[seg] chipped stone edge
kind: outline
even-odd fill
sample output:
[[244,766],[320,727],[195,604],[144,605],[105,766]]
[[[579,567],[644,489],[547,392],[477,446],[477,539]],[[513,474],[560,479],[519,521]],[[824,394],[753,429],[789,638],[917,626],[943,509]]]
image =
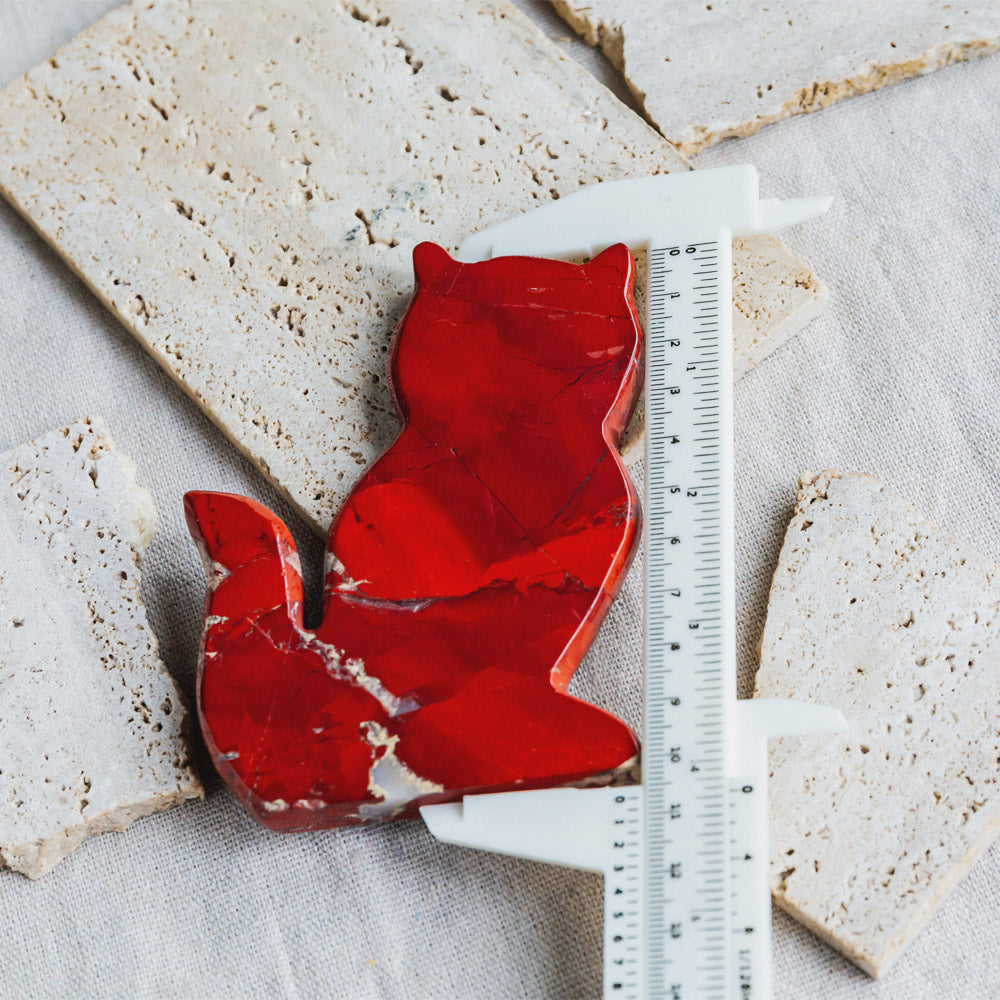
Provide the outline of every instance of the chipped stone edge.
[[[192,779],[173,792],[157,794],[141,803],[127,805],[105,812],[93,820],[65,829],[50,837],[40,839],[29,844],[6,849],[0,853],[0,864],[33,880],[40,879],[50,872],[88,837],[109,832],[123,832],[137,819],[166,810],[189,799],[204,799],[204,790],[194,771],[190,767]],[[185,728],[189,725],[190,713],[186,717]]]
[[[193,717],[187,698],[160,658],[158,636],[149,628],[150,653],[156,660],[158,672],[170,679],[183,711],[180,734],[189,752],[184,768],[188,779],[174,791],[155,794],[143,802],[124,805],[50,836],[28,843],[0,848],[0,865],[34,880],[44,877],[90,836],[110,832],[123,832],[137,819],[163,811],[190,799],[205,799],[205,791],[190,755]],[[137,465],[133,459],[118,448],[104,418],[95,414],[70,421],[66,426],[86,425],[92,428],[102,448],[100,456],[112,455],[120,461],[126,480],[130,503],[126,516],[137,532],[139,548],[129,545],[138,583],[142,580],[141,560],[153,537],[158,516],[152,493],[137,482]]]
[[641,109],[644,117],[684,155],[691,156],[727,138],[742,138],[752,134],[764,126],[797,115],[820,110],[842,99],[867,93],[916,77],[926,75],[948,65],[991,54],[1000,49],[1000,38],[990,41],[980,39],[963,42],[942,42],[928,49],[921,57],[897,62],[872,62],[854,75],[839,81],[815,82],[798,90],[782,105],[749,121],[735,122],[717,119],[705,125],[690,124],[683,135],[667,137],[646,104],[646,94],[628,76],[625,57],[625,32],[621,23],[591,17],[589,8],[575,9],[571,0],[552,0],[555,10],[586,43],[601,50],[620,73]]
[[[964,856],[952,863],[946,875],[939,880],[937,888],[888,946],[876,955],[865,955],[832,933],[825,927],[800,910],[772,886],[772,899],[780,908],[874,979],[880,979],[895,963],[932,919],[946,898],[964,879],[972,868],[1000,835],[1000,815],[969,847]],[[847,475],[868,480],[884,492],[889,488],[875,477],[864,473],[846,473],[830,468],[817,473],[806,471],[799,476],[795,509],[782,544],[782,552],[789,536],[799,530],[799,523],[806,515],[803,503],[811,499],[826,499],[830,483]],[[780,553],[768,596],[768,607],[778,585],[778,576],[783,566]],[[931,530],[942,531],[910,504],[911,509]],[[768,625],[766,620],[758,652],[763,649]],[[948,540],[964,548],[968,547],[946,532]],[[755,679],[754,698],[761,696]]]
[[820,110],[842,99],[867,93],[920,76],[926,75],[948,65],[991,54],[1000,49],[1000,39],[993,41],[980,40],[958,43],[942,43],[929,49],[922,57],[897,63],[872,63],[864,70],[853,76],[841,81],[816,82],[799,90],[787,101],[768,115],[756,117],[751,121],[736,125],[720,121],[707,126],[690,126],[690,137],[679,140],[676,146],[690,156],[726,138],[741,138],[752,134],[764,126],[797,115]]
[[[602,51],[617,71],[624,75],[624,30],[618,21],[605,21],[600,18],[592,18],[590,8],[576,8],[571,0],[550,0],[556,13],[578,34],[585,43]],[[631,80],[625,77],[625,81],[633,94],[642,102],[646,96],[639,92]]]

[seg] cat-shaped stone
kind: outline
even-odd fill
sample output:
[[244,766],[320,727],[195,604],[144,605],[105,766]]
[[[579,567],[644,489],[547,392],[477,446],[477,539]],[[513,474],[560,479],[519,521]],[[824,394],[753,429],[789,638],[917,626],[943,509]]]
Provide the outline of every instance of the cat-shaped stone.
[[624,245],[613,246],[585,265],[512,257],[465,265],[425,242],[413,251],[417,291],[398,328],[390,356],[390,380],[403,429],[394,443],[358,482],[329,532],[323,619],[314,631],[303,626],[301,573],[293,540],[283,522],[252,499],[198,491],[185,497],[189,526],[211,570],[197,692],[203,731],[220,774],[260,823],[281,830],[318,828],[414,814],[417,806],[473,793],[611,780],[638,755],[635,737],[623,721],[564,693],[627,569],[637,540],[637,498],[616,447],[639,391],[640,330],[632,299],[634,262]]

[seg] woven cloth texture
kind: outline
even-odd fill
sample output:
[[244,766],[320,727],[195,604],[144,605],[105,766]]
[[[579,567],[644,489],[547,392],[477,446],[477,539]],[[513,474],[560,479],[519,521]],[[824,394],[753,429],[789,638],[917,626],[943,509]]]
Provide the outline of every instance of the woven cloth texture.
[[[833,467],[875,474],[960,538],[1000,561],[1000,281],[1000,167],[996,153],[1000,57],[988,57],[796,118],[701,154],[699,167],[752,161],[760,169],[764,196],[835,195],[830,215],[784,238],[831,286],[829,312],[741,382],[736,391],[736,487],[740,690],[750,692],[770,582],[801,470]],[[257,828],[223,787],[198,746],[208,799],[137,822],[127,834],[93,837],[40,883],[0,872],[0,998],[323,998],[407,1000],[572,1000],[600,997],[602,888],[600,877],[436,844],[419,822],[287,836]],[[87,414],[102,414],[158,503],[161,523],[143,567],[143,593],[167,666],[192,698],[205,578],[182,519],[181,496],[187,488],[221,489],[253,495],[286,518],[296,537],[315,594],[322,544],[15,213],[0,202],[0,449]],[[774,917],[776,1000],[985,1000],[1000,996],[1000,851],[994,849],[980,862],[897,966],[876,984],[782,913]],[[638,561],[571,689],[641,725],[641,565]],[[0,85],[28,69],[111,7],[107,2],[0,0]],[[544,10],[528,5],[554,37],[572,34]],[[565,48],[594,69],[601,63],[583,44],[565,39]],[[864,844],[844,844],[845,864]]]

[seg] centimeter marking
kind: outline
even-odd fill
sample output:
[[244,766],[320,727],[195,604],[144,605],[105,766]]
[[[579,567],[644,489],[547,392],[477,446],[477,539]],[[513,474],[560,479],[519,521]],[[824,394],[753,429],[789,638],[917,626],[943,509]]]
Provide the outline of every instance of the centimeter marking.
[[645,997],[672,1000],[728,1000],[733,979],[729,865],[731,850],[723,735],[734,665],[731,656],[731,576],[728,415],[720,386],[731,387],[731,334],[728,320],[729,244],[720,240],[654,248],[649,251],[646,408],[646,716],[643,754],[645,893]]

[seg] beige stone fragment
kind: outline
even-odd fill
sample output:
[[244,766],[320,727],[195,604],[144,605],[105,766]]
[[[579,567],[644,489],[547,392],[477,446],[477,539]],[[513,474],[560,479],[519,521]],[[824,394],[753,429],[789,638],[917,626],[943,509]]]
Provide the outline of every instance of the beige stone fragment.
[[588,44],[599,46],[621,72],[649,119],[683,152],[690,155],[725,138],[749,135],[765,124],[822,108],[836,101],[933,71],[946,65],[995,51],[1000,43],[1000,6],[993,0],[956,4],[926,0],[837,0],[770,3],[741,0],[674,0],[669,5],[653,0],[553,0],[557,10]]
[[[0,192],[18,208],[217,424],[320,530],[326,527],[359,473],[395,436],[396,421],[386,381],[385,359],[392,330],[412,291],[411,249],[426,238],[455,249],[466,234],[596,181],[689,168],[658,134],[554,46],[517,10],[501,0],[478,2],[241,3],[238,18],[231,3],[206,1],[195,4],[152,2],[118,8],[0,94]],[[755,361],[814,316],[824,301],[822,284],[773,238],[747,240],[736,248],[737,354]]]
[[43,875],[91,834],[125,830],[133,820],[204,794],[188,758],[186,709],[180,693],[158,657],[157,644],[140,601],[138,559],[152,538],[155,511],[150,494],[136,485],[134,464],[117,450],[100,422],[88,418],[0,455],[0,863],[35,879]]
[[1000,579],[997,566],[923,519],[914,509],[871,477],[828,472],[804,476],[773,581],[755,694],[762,697],[791,697],[841,708],[851,728],[847,738],[785,738],[771,743],[771,887],[777,903],[874,977],[883,973],[901,954],[1000,831]]

